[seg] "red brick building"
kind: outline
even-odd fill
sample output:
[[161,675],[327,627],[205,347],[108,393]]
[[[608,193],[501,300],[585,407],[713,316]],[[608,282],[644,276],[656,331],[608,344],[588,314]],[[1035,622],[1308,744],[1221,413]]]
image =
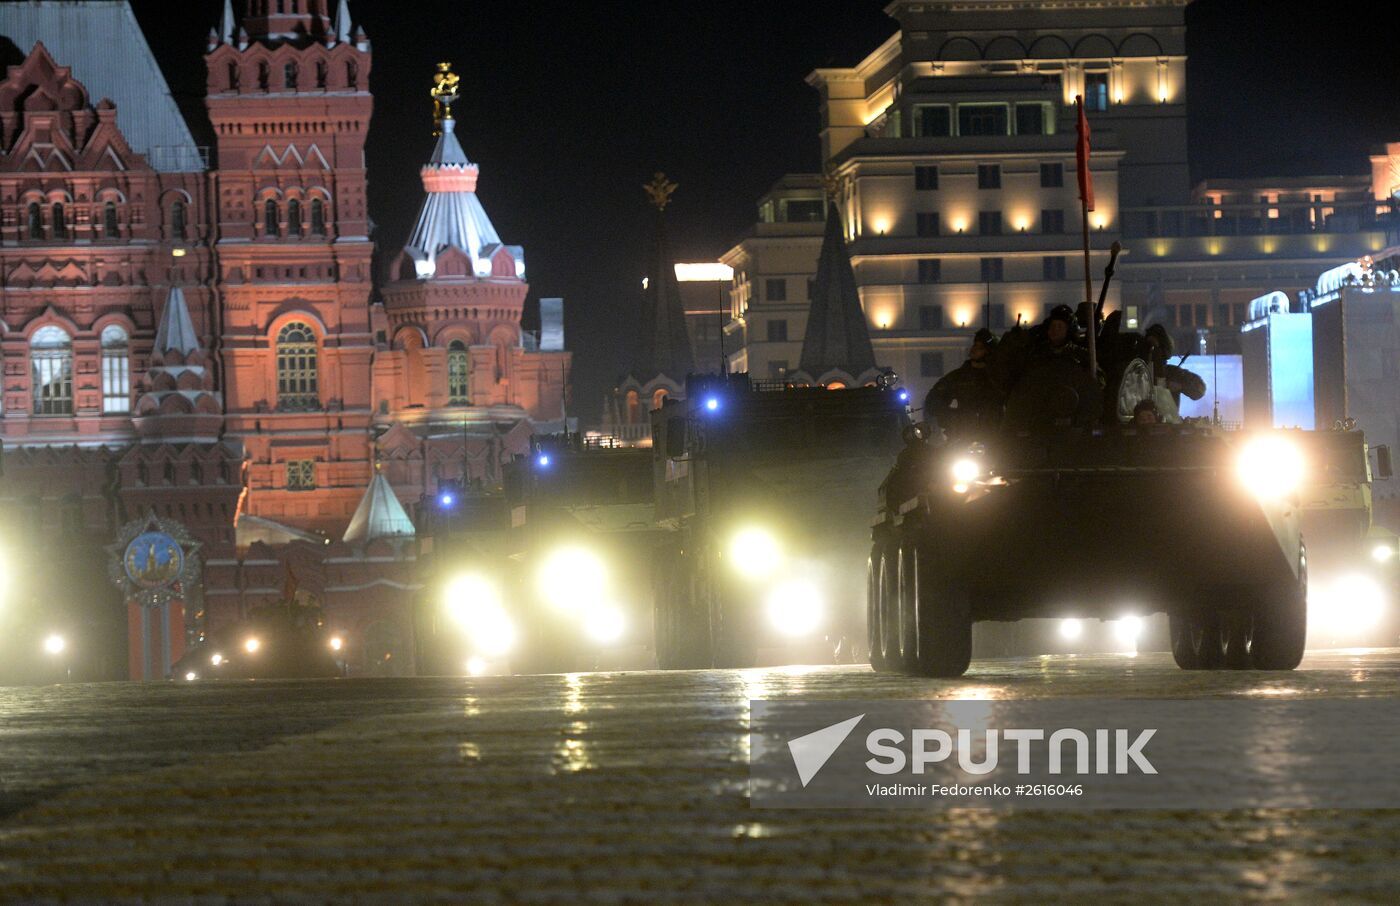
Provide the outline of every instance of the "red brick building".
[[55,627],[87,641],[92,675],[112,674],[117,657],[100,643],[125,617],[120,593],[96,569],[73,570],[72,561],[101,564],[122,528],[149,515],[175,521],[199,541],[202,582],[181,592],[190,632],[217,625],[280,593],[289,569],[344,636],[351,670],[401,673],[413,670],[412,599],[418,587],[411,511],[443,481],[492,483],[540,424],[561,419],[571,360],[554,330],[546,349],[519,325],[528,288],[522,249],[502,244],[474,192],[479,173],[458,142],[448,104],[435,150],[424,124],[423,211],[376,303],[364,147],[372,111],[370,42],[343,0],[245,0],[229,4],[208,38],[206,107],[215,144],[197,147],[126,2],[4,4],[0,9],[0,52],[10,55],[0,91],[0,437],[5,443],[0,519],[25,573],[15,640]]

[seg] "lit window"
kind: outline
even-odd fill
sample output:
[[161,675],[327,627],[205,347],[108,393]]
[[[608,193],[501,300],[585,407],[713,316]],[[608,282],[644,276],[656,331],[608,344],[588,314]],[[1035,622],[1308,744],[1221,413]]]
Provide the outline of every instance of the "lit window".
[[45,326],[37,331],[30,341],[31,373],[34,410],[35,415],[71,415],[73,411],[72,346],[70,337],[61,329],[55,326]]
[[104,329],[101,335],[101,360],[103,403],[103,413],[125,413],[130,411],[129,347],[127,333],[120,327],[113,325]]
[[311,410],[319,407],[318,368],[318,350],[316,334],[307,324],[294,322],[287,325],[279,332],[276,344],[276,367],[278,398],[278,408],[285,410]]
[[316,486],[315,477],[315,462],[310,460],[298,460],[286,462],[286,486],[288,490],[297,491],[304,491],[315,490]]
[[448,348],[448,376],[449,402],[453,405],[469,405],[469,363],[468,350],[461,340],[453,340]]
[[1103,111],[1108,109],[1108,72],[1090,72],[1085,74],[1085,83],[1084,106],[1086,110],[1095,111]]

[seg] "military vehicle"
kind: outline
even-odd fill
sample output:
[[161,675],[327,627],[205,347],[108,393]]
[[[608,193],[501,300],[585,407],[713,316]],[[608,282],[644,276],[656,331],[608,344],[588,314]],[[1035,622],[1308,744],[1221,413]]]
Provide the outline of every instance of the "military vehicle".
[[958,676],[970,666],[974,622],[1044,617],[1115,619],[1164,611],[1169,617],[1172,653],[1182,669],[1293,669],[1303,655],[1307,624],[1308,555],[1303,543],[1297,495],[1306,470],[1302,446],[1283,432],[1246,436],[1197,425],[1160,425],[1141,428],[1071,428],[1044,433],[1001,434],[982,443],[932,445],[920,431],[885,484],[870,556],[867,624],[874,669],[930,676]]
[[512,464],[506,472],[505,495],[510,511],[510,557],[518,566],[508,593],[512,612],[522,628],[517,665],[534,672],[650,667],[651,584],[655,526],[650,450],[622,447],[609,437],[589,438],[574,434],[534,439],[531,454]]
[[763,652],[768,662],[864,660],[863,576],[869,512],[880,480],[895,460],[908,419],[908,395],[887,375],[877,387],[831,388],[752,383],[747,375],[692,377],[684,401],[670,401],[652,413],[656,518],[665,532],[656,559],[654,631],[657,661],[664,668],[755,665]]

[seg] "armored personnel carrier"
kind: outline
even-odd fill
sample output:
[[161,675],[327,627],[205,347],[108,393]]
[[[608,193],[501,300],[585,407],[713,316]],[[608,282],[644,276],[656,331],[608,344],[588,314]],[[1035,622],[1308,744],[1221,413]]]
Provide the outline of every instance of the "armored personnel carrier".
[[1036,617],[1119,618],[1126,614],[1168,613],[1174,658],[1184,669],[1294,669],[1302,657],[1306,634],[1307,566],[1296,495],[1305,468],[1298,445],[1283,435],[1232,436],[1211,427],[1157,426],[1141,429],[1002,436],[981,444],[931,446],[919,432],[885,486],[870,557],[868,622],[872,664],[876,669],[930,676],[960,676],[970,665],[973,622]]

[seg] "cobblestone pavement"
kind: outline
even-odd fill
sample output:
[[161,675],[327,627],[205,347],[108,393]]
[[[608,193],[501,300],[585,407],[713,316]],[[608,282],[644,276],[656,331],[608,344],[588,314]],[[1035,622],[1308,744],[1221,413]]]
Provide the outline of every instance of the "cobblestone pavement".
[[1316,697],[1394,696],[1400,689],[1400,651],[1314,654],[1292,674],[1180,672],[1162,655],[985,661],[958,682],[879,677],[860,667],[447,679],[93,686],[0,690],[0,899],[9,902],[638,902],[787,902],[975,900],[1143,902],[1196,900],[1395,901],[1400,894],[1400,811],[1066,812],[752,810],[747,803],[747,701],[752,698],[1245,697],[1289,690]]

